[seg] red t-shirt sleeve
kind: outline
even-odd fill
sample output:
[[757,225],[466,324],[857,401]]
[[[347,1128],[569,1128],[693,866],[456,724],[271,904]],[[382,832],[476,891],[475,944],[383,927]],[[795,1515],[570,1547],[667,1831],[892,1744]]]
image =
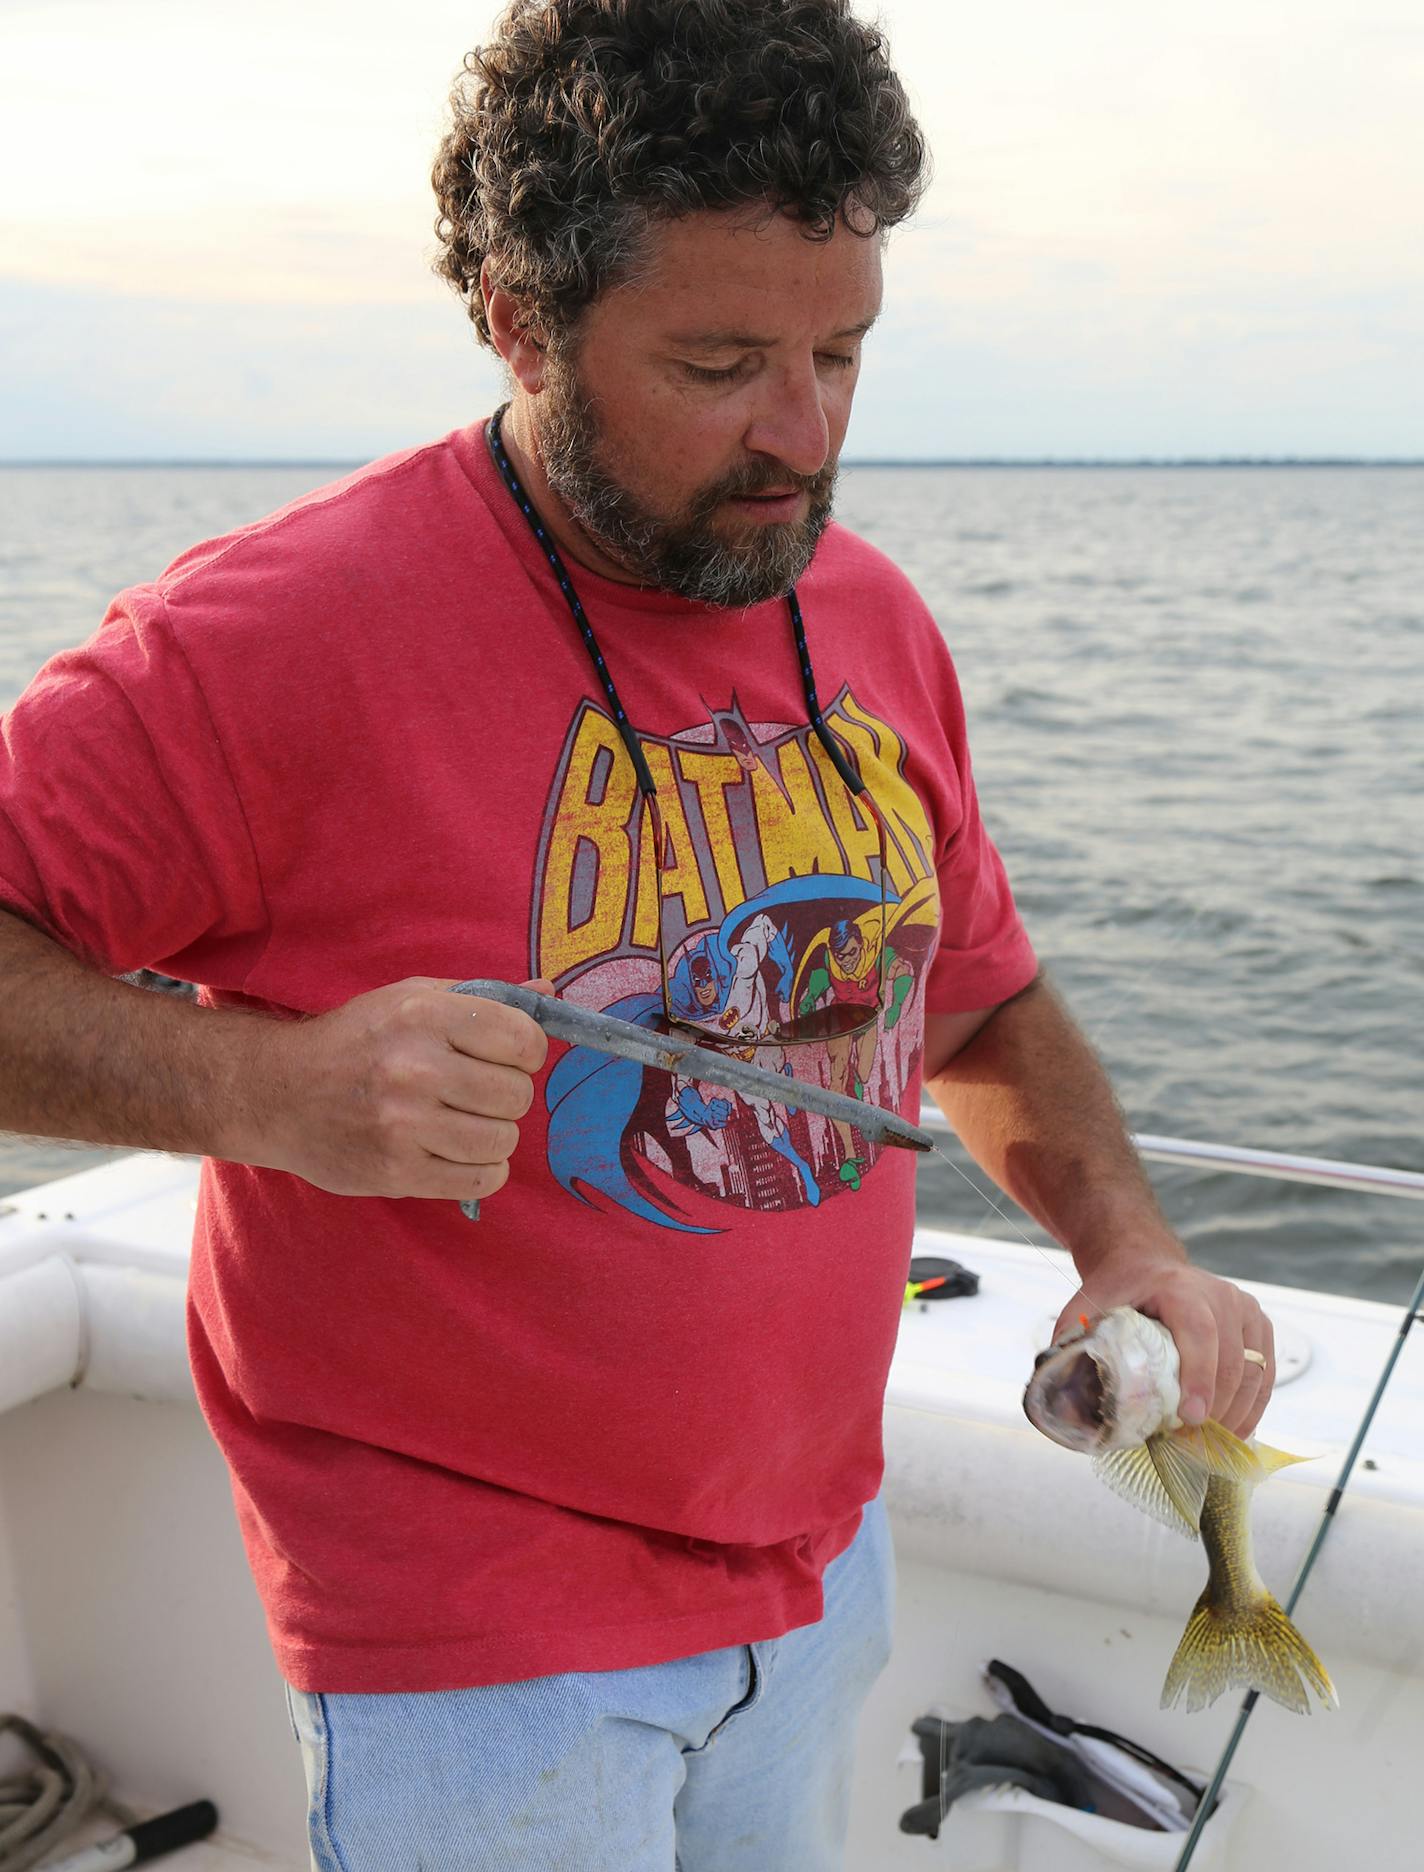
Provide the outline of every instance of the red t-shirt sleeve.
[[95,966],[115,975],[149,965],[192,980],[187,968],[215,938],[250,940],[265,928],[261,887],[251,838],[203,692],[170,627],[159,591],[147,586],[120,594],[94,637],[48,662],[0,723],[0,900]]
[[925,1008],[929,1013],[955,1013],[997,1005],[1030,984],[1037,972],[1037,960],[1015,904],[1003,863],[982,821],[974,782],[962,696],[951,657],[935,629],[930,675],[953,769],[943,780],[958,793],[958,810],[952,830],[940,842],[935,856],[942,916],[938,949],[926,979]]

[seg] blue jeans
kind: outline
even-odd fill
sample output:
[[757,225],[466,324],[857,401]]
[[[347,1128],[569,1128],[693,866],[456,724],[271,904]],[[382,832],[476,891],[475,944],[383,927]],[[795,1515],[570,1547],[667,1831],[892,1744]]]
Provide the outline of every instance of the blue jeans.
[[878,1500],[868,1506],[856,1539],[825,1571],[823,1619],[776,1639],[709,1652],[651,1667],[549,1676],[514,1683],[441,1692],[314,1694],[288,1689],[288,1703],[306,1771],[313,1872],[836,1872],[842,1866],[856,1721],[864,1698],[889,1656],[894,1568],[884,1510]]

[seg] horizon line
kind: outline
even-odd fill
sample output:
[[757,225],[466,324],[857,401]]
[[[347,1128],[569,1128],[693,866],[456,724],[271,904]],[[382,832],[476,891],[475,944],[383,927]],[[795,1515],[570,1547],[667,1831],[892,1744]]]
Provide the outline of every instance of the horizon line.
[[[1301,456],[1238,455],[1234,456],[1146,456],[1124,457],[1072,456],[1008,457],[846,457],[838,464],[843,468],[1141,468],[1243,467],[1260,468],[1359,467],[1424,468],[1424,457]],[[0,458],[0,469],[238,468],[261,469],[319,468],[351,469],[365,466],[380,457],[273,457],[56,457]]]

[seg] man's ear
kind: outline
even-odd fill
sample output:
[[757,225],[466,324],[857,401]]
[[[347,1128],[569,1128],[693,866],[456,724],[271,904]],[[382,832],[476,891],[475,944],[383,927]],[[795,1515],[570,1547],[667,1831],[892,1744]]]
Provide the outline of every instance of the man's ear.
[[542,387],[546,358],[547,339],[529,318],[526,306],[497,283],[487,258],[482,267],[480,286],[492,341],[518,385],[529,394],[538,394]]

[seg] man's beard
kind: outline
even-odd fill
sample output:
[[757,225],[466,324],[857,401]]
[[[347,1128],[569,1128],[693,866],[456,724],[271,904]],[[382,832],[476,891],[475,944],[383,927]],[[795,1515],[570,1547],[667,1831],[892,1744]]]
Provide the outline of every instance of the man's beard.
[[[538,402],[536,420],[541,463],[546,480],[579,526],[602,552],[638,581],[691,600],[723,608],[744,608],[785,594],[805,571],[831,515],[837,466],[830,461],[814,476],[801,476],[768,460],[751,460],[741,470],[698,492],[682,511],[668,518],[652,511],[605,469],[600,459],[601,433],[573,366],[565,360],[551,361]],[[795,522],[753,524],[735,545],[716,534],[713,523],[724,501],[790,485],[808,493],[810,504],[805,517]]]

